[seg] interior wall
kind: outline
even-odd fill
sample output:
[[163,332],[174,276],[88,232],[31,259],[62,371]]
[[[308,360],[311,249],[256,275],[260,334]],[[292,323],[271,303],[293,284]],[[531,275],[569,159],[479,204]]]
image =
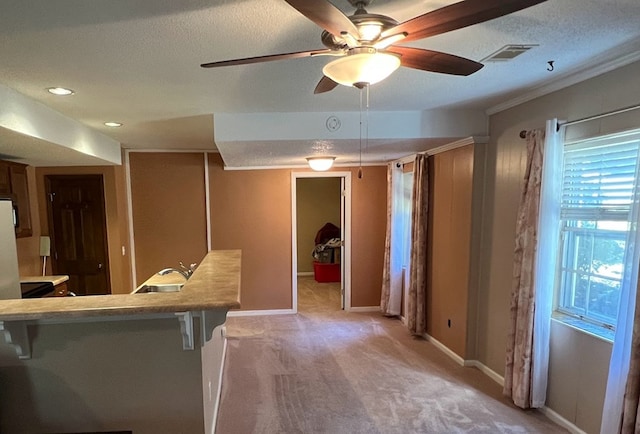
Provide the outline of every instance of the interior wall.
[[[36,202],[32,208],[32,219],[39,220],[39,233],[34,227],[34,239],[26,256],[39,257],[39,235],[49,235],[45,182],[45,175],[81,175],[96,174],[103,175],[105,200],[106,226],[107,234],[110,280],[112,293],[126,293],[131,291],[129,248],[127,238],[127,220],[125,191],[122,186],[124,174],[122,166],[74,166],[72,167],[39,167],[35,169],[35,198]],[[47,274],[51,274],[51,269],[48,264]]]
[[[501,375],[504,369],[506,335],[509,327],[509,310],[516,218],[525,166],[525,143],[519,136],[519,131],[545,127],[546,119],[574,120],[640,103],[640,62],[638,62],[490,116],[490,129],[491,139],[487,149],[487,172],[485,182],[481,277],[479,290],[477,355],[481,362]],[[579,396],[566,396],[561,400],[557,398],[572,387],[570,378],[559,375],[552,378],[548,388],[548,403],[550,408],[588,433],[598,432],[603,398],[603,387],[608,369],[608,357],[592,356],[603,347],[611,345],[571,328],[565,338],[569,342],[582,341],[581,346],[551,347],[550,371],[555,371],[566,359],[583,361],[587,365],[588,379],[584,383]],[[601,132],[640,128],[638,110],[613,118],[605,118],[590,124],[591,128]],[[576,415],[591,412],[589,420],[581,419]],[[557,333],[557,327],[552,327],[552,333]],[[574,408],[574,412],[568,412],[566,408]],[[552,334],[552,341],[558,338]],[[562,409],[557,403],[563,402]]]
[[[238,171],[224,171],[221,157],[217,154],[210,154],[209,161],[212,231],[212,245],[214,249],[242,249],[243,260],[241,302],[243,310],[292,309],[291,254],[291,170],[285,169]],[[357,179],[357,168],[338,168],[337,171],[351,170],[352,174],[352,307],[379,306],[380,296],[386,216],[386,167],[365,167],[363,179]]]
[[327,223],[331,223],[340,228],[341,205],[340,178],[298,178],[296,187],[297,243],[297,272],[313,272],[313,258],[311,254],[315,245],[314,240],[318,230]]
[[430,157],[430,219],[429,244],[431,248],[427,297],[427,333],[465,359],[466,354],[469,271],[471,238],[471,214],[473,179],[474,145],[466,146],[437,154]]
[[169,267],[179,267],[180,260],[186,265],[199,262],[207,252],[207,231],[205,193],[204,153],[130,152],[129,157],[132,208],[136,266],[136,285],[140,284],[162,269]]
[[358,168],[349,169],[352,173],[352,286],[351,304],[355,307],[374,307],[380,305],[386,227],[387,187],[387,166],[372,166],[363,168],[363,179],[358,178]]
[[[19,361],[12,346],[0,342],[0,431],[4,434],[106,432],[129,430],[137,434],[178,433],[204,433],[201,350],[197,344],[194,351],[183,351],[180,327],[176,318],[168,318],[58,324],[42,324],[29,326],[29,334],[32,338],[32,359]],[[198,342],[198,330],[196,322],[196,342]]]
[[211,211],[211,236],[213,249],[242,249],[242,264],[240,301],[243,310],[272,309],[290,309],[292,305],[291,286],[291,189],[290,171],[285,169],[240,171],[224,171],[220,154],[209,154],[209,164]]

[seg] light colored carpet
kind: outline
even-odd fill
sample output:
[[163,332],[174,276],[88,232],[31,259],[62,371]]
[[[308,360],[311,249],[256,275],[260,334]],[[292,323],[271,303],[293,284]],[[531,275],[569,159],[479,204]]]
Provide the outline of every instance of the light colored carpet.
[[373,314],[346,313],[339,310],[339,284],[314,285],[311,278],[300,286],[300,314],[292,315],[230,318],[227,325],[228,347],[217,434],[270,433],[390,433],[555,433],[566,432],[537,412],[519,410],[501,395],[501,387],[475,368],[462,368],[425,340],[412,338],[400,321]]

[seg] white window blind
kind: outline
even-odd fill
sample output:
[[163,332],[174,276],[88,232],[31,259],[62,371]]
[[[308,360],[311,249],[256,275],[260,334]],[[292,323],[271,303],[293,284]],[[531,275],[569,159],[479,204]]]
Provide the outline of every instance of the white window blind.
[[640,145],[640,134],[635,134],[603,138],[565,145],[564,170],[561,211],[561,219],[594,220],[629,220]]

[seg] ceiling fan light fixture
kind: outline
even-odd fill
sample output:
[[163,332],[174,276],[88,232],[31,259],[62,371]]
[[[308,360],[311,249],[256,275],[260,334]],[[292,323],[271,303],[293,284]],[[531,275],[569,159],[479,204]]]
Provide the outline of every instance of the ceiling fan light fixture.
[[393,73],[400,65],[400,56],[385,52],[380,52],[373,48],[351,49],[349,54],[333,61],[324,66],[323,71],[324,75],[328,77],[335,82],[347,86],[353,86],[357,83],[360,84],[365,83],[371,85],[379,82],[383,80]]
[[336,157],[330,156],[317,156],[315,157],[306,157],[307,161],[311,169],[315,171],[325,171],[331,168]]
[[370,21],[357,26],[362,40],[365,41],[373,41],[378,39],[382,32],[382,23],[374,21]]

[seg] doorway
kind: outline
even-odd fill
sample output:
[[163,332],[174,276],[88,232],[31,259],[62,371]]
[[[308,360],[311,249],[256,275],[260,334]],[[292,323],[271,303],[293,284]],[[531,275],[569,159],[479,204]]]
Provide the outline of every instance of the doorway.
[[68,289],[78,295],[87,295],[110,294],[110,289],[103,179],[102,175],[46,175],[45,179],[49,228],[52,250],[50,255],[53,275],[69,275]]
[[[321,281],[331,282],[331,285],[339,287],[339,303],[341,309],[349,310],[351,305],[351,196],[351,172],[329,172],[323,173],[311,172],[292,173],[291,177],[292,193],[292,311],[298,312],[300,297],[298,283],[299,271],[309,283],[317,286],[316,279],[316,263],[321,261],[317,258],[312,258],[312,252],[315,241],[316,232],[326,223],[330,223],[339,228],[339,242],[337,246],[331,247],[331,252],[325,252],[321,272],[323,277],[332,276],[328,278],[320,278]],[[298,213],[298,196],[304,192],[299,183],[312,179],[334,181],[338,189],[335,198],[338,211],[333,223],[324,221],[312,229],[313,234],[309,235],[310,228],[303,228],[304,224],[300,224]],[[305,238],[310,238],[310,242],[299,243],[299,231],[306,230]],[[339,280],[333,277],[335,271],[339,276]],[[303,289],[308,289],[306,283]]]

